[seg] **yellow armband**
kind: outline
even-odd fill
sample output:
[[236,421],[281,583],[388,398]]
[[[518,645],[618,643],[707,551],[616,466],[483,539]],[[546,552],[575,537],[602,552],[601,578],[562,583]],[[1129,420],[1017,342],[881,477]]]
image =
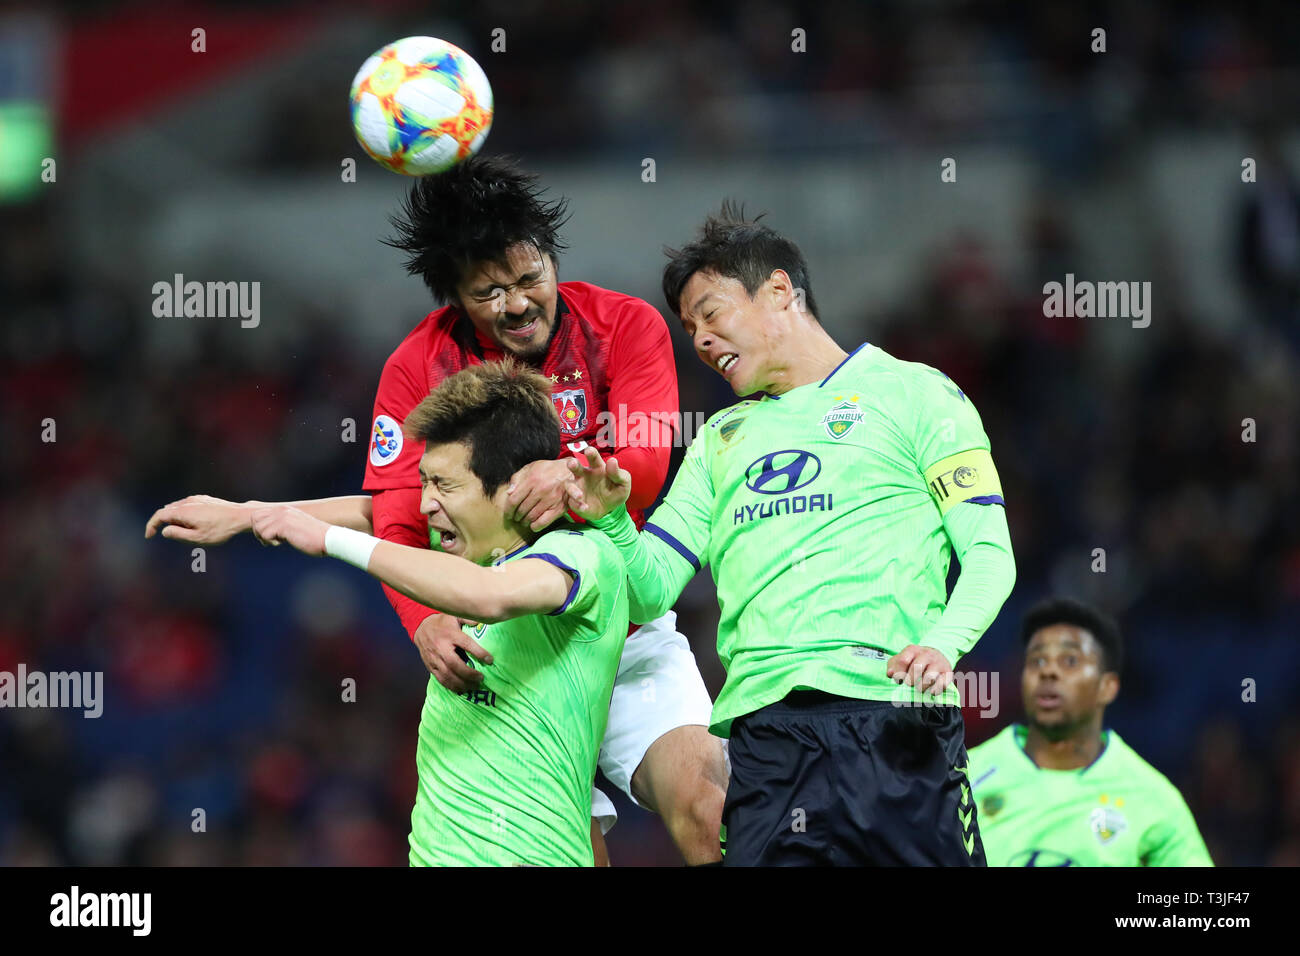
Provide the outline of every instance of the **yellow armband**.
[[967,501],[979,504],[1004,504],[1000,480],[989,451],[982,449],[970,449],[942,459],[925,470],[924,475],[931,496],[939,508],[941,515],[945,515],[956,504]]

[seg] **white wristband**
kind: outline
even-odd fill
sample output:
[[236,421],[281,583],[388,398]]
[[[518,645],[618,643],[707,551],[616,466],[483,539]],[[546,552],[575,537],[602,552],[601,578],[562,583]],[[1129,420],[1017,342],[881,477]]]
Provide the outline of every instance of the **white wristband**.
[[341,526],[332,525],[326,530],[325,541],[325,553],[329,556],[342,560],[363,570],[367,570],[371,554],[381,540],[371,535]]

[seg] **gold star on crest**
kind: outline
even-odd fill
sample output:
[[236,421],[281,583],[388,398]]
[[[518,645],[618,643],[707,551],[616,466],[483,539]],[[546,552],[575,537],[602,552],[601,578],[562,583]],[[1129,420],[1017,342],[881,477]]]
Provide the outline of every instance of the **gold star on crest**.
[[573,376],[574,380],[581,380],[582,376],[582,373],[580,369],[575,369]]
[[559,376],[556,374],[551,374],[550,378],[552,383],[554,384],[559,382]]

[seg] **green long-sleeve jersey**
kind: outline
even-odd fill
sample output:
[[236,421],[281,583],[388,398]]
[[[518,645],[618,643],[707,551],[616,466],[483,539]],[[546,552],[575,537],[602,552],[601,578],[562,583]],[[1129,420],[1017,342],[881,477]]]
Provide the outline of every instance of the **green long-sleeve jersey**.
[[[731,406],[711,418],[695,438],[662,505],[639,536],[622,508],[597,522],[627,559],[632,620],[652,620],[671,606],[688,580],[707,563],[713,572],[721,612],[717,649],[728,676],[714,707],[710,730],[727,737],[733,720],[803,688],[863,699],[913,700],[913,692],[886,677],[886,660],[911,643],[934,647],[954,665],[991,623],[1014,583],[1014,565],[999,481],[979,415],[965,394],[946,375],[924,365],[901,361],[870,344],[860,347],[823,380]],[[945,582],[954,548],[963,568],[950,599]],[[932,702],[958,704],[958,694],[952,686]]]
[[1040,769],[1024,750],[1025,727],[1012,724],[993,738],[969,750],[968,776],[973,782],[981,834],[989,866],[1213,866],[1212,861],[1186,802],[1172,783],[1128,746],[1113,729],[1104,732],[1102,751],[1088,767],[1072,770]]

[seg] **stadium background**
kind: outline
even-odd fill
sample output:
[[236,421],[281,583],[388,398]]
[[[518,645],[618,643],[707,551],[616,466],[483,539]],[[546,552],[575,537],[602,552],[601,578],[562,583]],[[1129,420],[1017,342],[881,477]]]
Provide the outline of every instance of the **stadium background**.
[[[1120,616],[1131,655],[1109,723],[1182,789],[1219,864],[1300,863],[1300,523],[1295,505],[1300,429],[1300,157],[1294,133],[1300,98],[1300,8],[1290,4],[1114,3],[1082,7],[988,3],[791,3],[613,2],[401,4],[7,4],[0,8],[0,307],[3,311],[0,669],[103,670],[106,701],[101,719],[53,710],[0,711],[0,863],[402,864],[414,781],[414,737],[426,672],[375,583],[352,569],[238,542],[207,550],[205,573],[192,573],[188,547],[140,537],[151,509],[190,492],[273,500],[358,490],[373,392],[383,358],[431,306],[379,238],[406,183],[367,160],[350,137],[345,93],[355,67],[383,42],[413,33],[447,37],[480,60],[495,87],[497,113],[487,150],[516,154],[573,204],[562,273],[661,302],[661,244],[683,240],[725,194],[742,198],[805,248],[826,324],[847,348],[867,340],[949,372],[980,408],[1005,485],[1020,578],[998,620],[961,669],[1000,669],[1000,713],[986,720],[967,709],[971,744],[1019,716],[1017,614],[1049,591],[1094,599]],[[1043,318],[1043,282],[1079,279],[1152,281],[1153,321]],[[154,318],[151,287],[173,277],[261,282],[261,320]],[[623,816],[608,840],[615,864],[679,863],[661,824],[615,795]],[[712,691],[720,685],[711,581],[702,575],[677,607]],[[683,411],[709,413],[731,399],[674,324]],[[1107,29],[1107,53],[1090,53],[1090,30]],[[1259,183],[1241,183],[1245,156],[1259,161]],[[340,703],[342,678],[357,679],[357,702]],[[957,159],[957,182],[940,182],[942,158]],[[55,183],[38,178],[44,156],[57,159]],[[193,808],[206,810],[207,833],[190,832]],[[357,182],[341,181],[343,158],[357,159]],[[340,440],[343,418],[357,422],[357,443]],[[40,441],[44,418],[56,419],[57,442]],[[806,30],[807,53],[791,52],[793,29]],[[506,52],[489,52],[495,27],[505,29]],[[206,30],[206,53],[191,51],[193,28]],[[1256,420],[1257,441],[1242,442],[1243,418]],[[1257,681],[1257,701],[1242,702],[1244,678]],[[1091,571],[1096,547],[1106,549],[1107,572]]]

